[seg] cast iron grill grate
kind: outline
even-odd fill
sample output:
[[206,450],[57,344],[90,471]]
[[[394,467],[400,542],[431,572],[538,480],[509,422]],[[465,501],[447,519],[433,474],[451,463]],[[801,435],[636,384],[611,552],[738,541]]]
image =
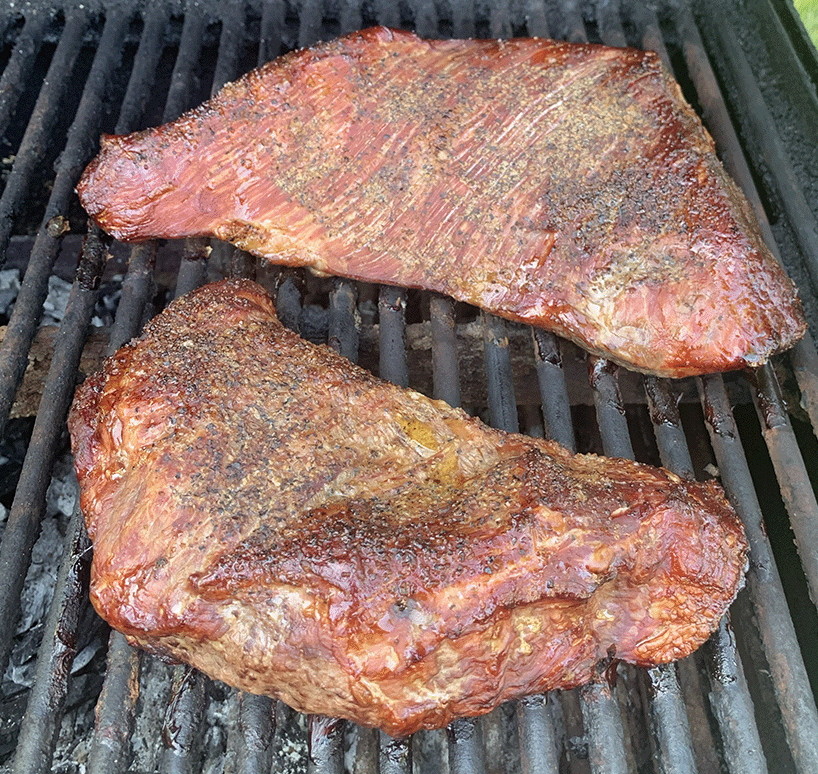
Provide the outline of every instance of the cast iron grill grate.
[[[774,365],[751,373],[673,382],[637,376],[582,354],[557,338],[459,307],[443,297],[340,280],[319,283],[298,272],[273,270],[224,245],[187,239],[183,244],[108,245],[93,226],[80,246],[72,236],[87,231],[72,190],[103,129],[122,133],[174,118],[247,69],[288,49],[376,23],[406,27],[428,37],[536,35],[652,48],[662,55],[702,114],[731,173],[748,193],[769,243],[795,278],[814,324],[818,278],[814,148],[816,64],[785,6],[763,2],[725,14],[674,4],[547,2],[338,2],[190,3],[187,8],[151,0],[137,7],[114,0],[97,8],[82,4],[9,6],[0,18],[5,37],[0,92],[4,185],[0,201],[0,241],[7,267],[26,267],[0,350],[0,426],[11,434],[13,404],[32,349],[51,276],[63,274],[74,280],[64,317],[49,349],[50,364],[0,546],[0,665],[9,666],[35,541],[47,514],[47,491],[65,445],[65,419],[102,278],[122,292],[114,321],[103,334],[109,353],[129,339],[165,300],[221,275],[253,276],[276,290],[280,319],[390,379],[479,412],[495,427],[545,434],[569,447],[663,464],[683,476],[718,474],[746,525],[753,550],[746,588],[704,649],[679,664],[644,671],[620,666],[608,679],[579,690],[514,702],[481,719],[456,721],[446,731],[397,740],[324,717],[300,718],[269,699],[230,692],[182,666],[167,670],[94,625],[87,601],[88,541],[77,509],[64,524],[64,550],[32,680],[19,702],[3,696],[2,721],[10,730],[7,771],[116,771],[515,772],[818,772],[818,717],[812,688],[818,676],[813,641],[818,587],[818,513],[814,485],[818,415],[818,359],[810,336]],[[85,702],[96,703],[96,723],[62,750],[82,656],[96,636],[98,662],[105,656],[104,680],[88,681]],[[765,32],[748,46],[753,24]],[[799,551],[787,550],[791,527]]]

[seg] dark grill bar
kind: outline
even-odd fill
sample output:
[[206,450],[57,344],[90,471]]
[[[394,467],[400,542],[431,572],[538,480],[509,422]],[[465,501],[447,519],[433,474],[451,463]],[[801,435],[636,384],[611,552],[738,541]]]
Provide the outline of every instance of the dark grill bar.
[[[341,1],[191,3],[185,9],[157,0],[133,7],[119,0],[98,7],[38,2],[24,13],[6,12],[0,88],[0,129],[11,163],[0,200],[0,246],[8,261],[25,265],[24,280],[0,348],[0,430],[13,426],[12,404],[35,339],[51,277],[60,272],[74,275],[71,295],[50,352],[51,359],[0,546],[0,616],[7,624],[0,638],[0,664],[12,662],[2,688],[26,693],[26,711],[14,718],[10,694],[0,706],[0,725],[16,728],[0,772],[237,772],[304,771],[324,774],[416,772],[558,774],[641,772],[818,772],[818,720],[814,690],[818,666],[793,607],[793,588],[818,593],[818,505],[814,488],[818,415],[818,357],[813,342],[818,306],[818,247],[812,186],[818,186],[818,169],[793,163],[792,133],[780,128],[780,113],[759,75],[770,64],[740,50],[745,31],[731,12],[718,19],[706,3],[646,6],[637,2],[526,2]],[[485,417],[493,426],[551,437],[569,448],[660,463],[682,477],[718,475],[746,526],[752,549],[746,588],[705,647],[680,663],[646,670],[600,663],[599,681],[585,688],[518,700],[482,718],[458,720],[447,729],[401,740],[317,714],[305,719],[272,699],[234,692],[183,666],[168,668],[130,648],[121,635],[100,628],[96,687],[79,700],[71,693],[89,667],[76,666],[96,621],[87,596],[90,545],[77,507],[66,521],[62,561],[53,560],[57,581],[29,686],[14,688],[20,613],[33,549],[43,521],[48,520],[47,489],[65,452],[65,419],[96,305],[106,285],[121,292],[113,324],[104,330],[109,354],[127,341],[169,300],[218,276],[253,276],[274,292],[282,322],[402,386],[426,385],[431,395]],[[128,132],[178,115],[249,67],[291,49],[375,23],[406,27],[428,37],[537,35],[654,48],[675,73],[714,136],[722,158],[755,209],[766,241],[797,281],[813,328],[803,342],[772,365],[750,372],[675,382],[630,374],[553,336],[465,308],[435,294],[309,276],[301,271],[273,268],[227,245],[193,238],[177,244],[111,245],[92,227],[80,248],[70,239],[87,231],[72,190],[102,131]],[[777,503],[798,543],[799,566],[786,565],[781,557]],[[96,720],[67,745],[64,738],[79,701],[95,707]],[[748,16],[777,15],[778,0],[757,0]],[[762,460],[774,472],[777,487],[756,472]],[[808,602],[809,626],[818,624],[815,606]],[[780,46],[793,48],[782,24]]]

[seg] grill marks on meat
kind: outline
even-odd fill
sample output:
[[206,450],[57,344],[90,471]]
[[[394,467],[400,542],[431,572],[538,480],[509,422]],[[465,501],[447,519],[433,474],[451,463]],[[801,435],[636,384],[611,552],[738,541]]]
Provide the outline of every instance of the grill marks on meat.
[[504,41],[424,41],[408,33],[375,28],[285,56],[227,86],[215,98],[170,124],[123,137],[108,136],[77,187],[84,206],[102,227],[120,239],[214,235],[276,263],[309,266],[321,272],[442,292],[505,317],[551,329],[588,349],[630,367],[667,376],[684,376],[757,364],[799,339],[806,325],[793,286],[764,245],[749,206],[717,160],[711,140],[654,53],[532,39]]
[[189,662],[212,676],[246,690],[274,695],[301,711],[341,716],[400,735],[488,711],[508,698],[583,683],[609,654],[641,665],[682,658],[705,640],[733,598],[741,581],[747,548],[739,522],[716,485],[683,481],[668,472],[623,460],[571,454],[554,443],[491,429],[457,409],[379,380],[325,347],[312,346],[279,324],[269,297],[249,280],[214,284],[176,301],[80,387],[69,418],[83,510],[94,545],[91,592],[96,610],[135,644]]

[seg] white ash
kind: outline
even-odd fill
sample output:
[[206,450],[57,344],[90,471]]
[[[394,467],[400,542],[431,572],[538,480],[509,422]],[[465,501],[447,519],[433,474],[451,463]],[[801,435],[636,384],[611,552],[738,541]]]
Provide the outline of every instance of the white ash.
[[20,287],[20,273],[18,269],[5,269],[0,271],[0,315],[8,316],[11,308],[19,293]]

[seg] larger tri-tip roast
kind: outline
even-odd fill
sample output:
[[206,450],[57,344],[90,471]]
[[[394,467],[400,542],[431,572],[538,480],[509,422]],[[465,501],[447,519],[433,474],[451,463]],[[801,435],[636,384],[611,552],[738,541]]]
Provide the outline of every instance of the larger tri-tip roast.
[[375,28],[285,56],[223,88],[215,98],[168,125],[122,137],[108,137],[77,188],[84,206],[103,228],[123,240],[210,234],[277,263],[308,266],[330,274],[439,291],[506,317],[548,328],[599,354],[636,369],[666,376],[684,376],[759,364],[800,337],[806,325],[793,286],[764,245],[749,206],[716,157],[712,141],[655,53],[535,39],[424,41],[409,33]]
[[69,420],[83,509],[94,549],[90,595],[98,612],[135,644],[183,660],[236,687],[275,696],[301,711],[343,717],[399,735],[488,711],[506,699],[587,682],[611,658],[648,666],[684,657],[705,641],[737,593],[745,565],[746,542],[739,521],[717,485],[684,481],[666,471],[620,459],[573,455],[554,443],[491,429],[457,409],[380,380],[325,347],[313,346],[279,324],[269,297],[249,280],[210,285],[176,301],[80,387]]

